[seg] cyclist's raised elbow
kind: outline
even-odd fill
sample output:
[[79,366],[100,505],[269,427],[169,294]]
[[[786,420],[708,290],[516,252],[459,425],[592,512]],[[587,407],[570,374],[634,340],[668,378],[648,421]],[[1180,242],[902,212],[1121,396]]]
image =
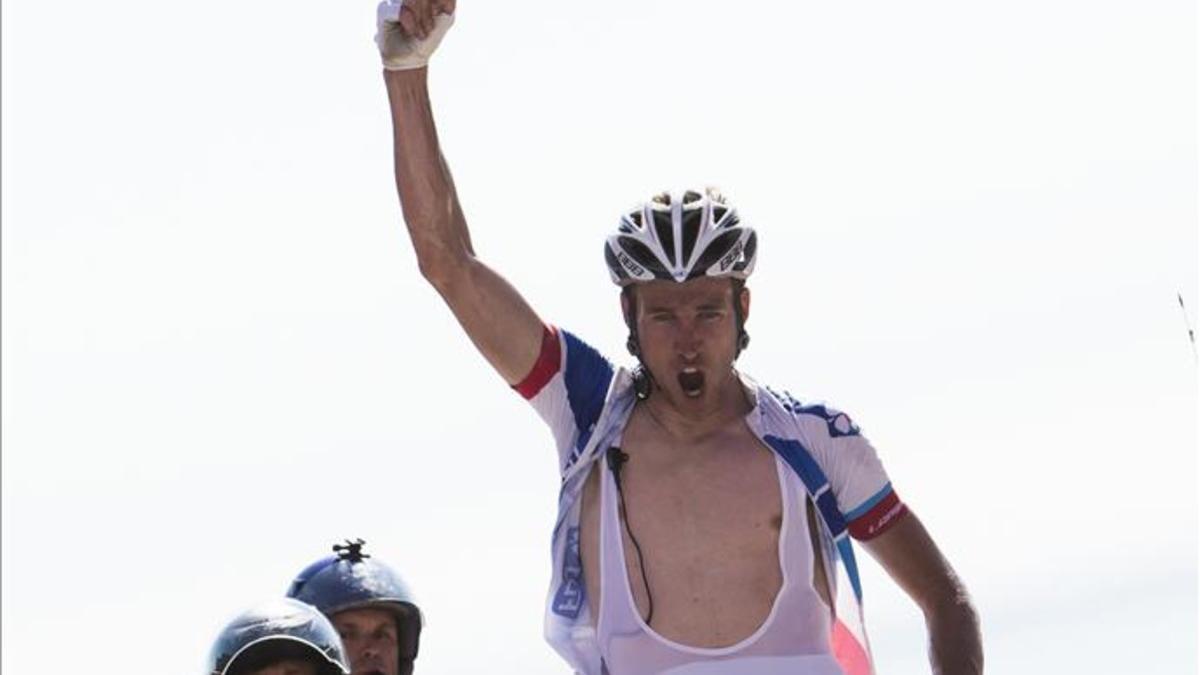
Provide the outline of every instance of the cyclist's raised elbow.
[[444,291],[466,275],[471,257],[464,247],[456,247],[452,248],[440,243],[422,245],[414,242],[417,254],[418,267],[423,277],[433,286],[440,291]]

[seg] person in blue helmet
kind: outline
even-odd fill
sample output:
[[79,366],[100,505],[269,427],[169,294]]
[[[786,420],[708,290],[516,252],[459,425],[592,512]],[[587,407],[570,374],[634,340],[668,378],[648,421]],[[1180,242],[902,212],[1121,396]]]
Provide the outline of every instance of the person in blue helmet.
[[353,675],[409,675],[413,672],[423,619],[412,593],[396,571],[362,551],[365,541],[359,539],[332,546],[335,555],[320,559],[302,570],[287,590],[287,596],[315,606],[330,620],[340,636],[347,651]]
[[344,648],[337,632],[329,620],[311,605],[291,599],[274,599],[240,613],[223,628],[211,647],[205,671],[205,675],[349,675],[350,671]]

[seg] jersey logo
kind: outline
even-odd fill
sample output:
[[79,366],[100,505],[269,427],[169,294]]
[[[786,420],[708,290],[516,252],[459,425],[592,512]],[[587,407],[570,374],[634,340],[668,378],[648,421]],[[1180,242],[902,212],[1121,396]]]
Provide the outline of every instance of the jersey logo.
[[577,618],[585,597],[585,587],[582,582],[582,568],[580,554],[580,538],[579,527],[570,527],[566,535],[566,544],[563,555],[560,585],[555,594],[552,609],[554,613],[567,618],[573,619]]
[[831,407],[819,404],[809,405],[804,405],[797,400],[787,391],[779,392],[767,387],[767,391],[773,395],[787,411],[795,415],[807,414],[817,416],[823,419],[826,423],[829,435],[832,438],[861,435],[860,428],[844,413]]

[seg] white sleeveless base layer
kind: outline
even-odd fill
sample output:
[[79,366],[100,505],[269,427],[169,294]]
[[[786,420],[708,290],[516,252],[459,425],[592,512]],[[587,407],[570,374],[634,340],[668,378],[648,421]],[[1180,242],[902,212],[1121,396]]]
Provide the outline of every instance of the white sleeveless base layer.
[[830,650],[830,611],[813,588],[813,553],[800,480],[776,455],[775,462],[780,485],[783,517],[778,544],[782,583],[769,614],[759,628],[743,640],[727,647],[703,648],[676,643],[656,633],[636,611],[627,573],[615,482],[606,462],[598,462],[602,472],[600,535],[600,596],[597,634],[605,674],[620,675],[843,675]]

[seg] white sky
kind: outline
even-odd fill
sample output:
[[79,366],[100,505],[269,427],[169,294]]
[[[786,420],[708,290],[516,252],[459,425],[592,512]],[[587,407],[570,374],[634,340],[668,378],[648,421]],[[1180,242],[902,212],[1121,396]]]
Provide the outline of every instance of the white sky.
[[[1184,0],[850,3],[664,1],[541,2],[465,2],[430,72],[440,129],[480,254],[509,277],[542,315],[623,359],[623,327],[599,252],[621,209],[663,188],[716,183],[730,195],[762,240],[744,368],[761,380],[846,408],[877,445],[900,493],[920,515],[971,588],[983,617],[990,672],[1187,673],[1197,670],[1197,368],[1175,293],[1197,314],[1196,6]],[[3,672],[198,673],[214,632],[235,610],[284,590],[292,576],[338,538],[360,536],[411,580],[427,616],[419,673],[566,671],[540,635],[557,480],[550,434],[485,365],[416,270],[392,186],[389,118],[374,46],[371,3],[117,2],[69,4],[15,0],[3,4]],[[881,674],[925,672],[923,623],[914,607],[867,561],[867,613]]]

